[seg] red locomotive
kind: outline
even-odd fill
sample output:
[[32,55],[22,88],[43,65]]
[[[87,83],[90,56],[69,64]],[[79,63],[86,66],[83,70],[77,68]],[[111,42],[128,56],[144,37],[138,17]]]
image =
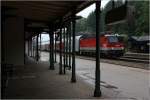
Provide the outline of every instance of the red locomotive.
[[[119,41],[119,36],[114,34],[110,34],[109,32],[109,34],[105,32],[105,34],[101,34],[100,37],[100,51],[101,55],[103,55],[111,57],[118,57],[123,56],[124,52],[124,45],[122,41]],[[82,34],[84,35],[79,35],[75,37],[75,52],[78,54],[95,54],[96,50],[96,41],[95,34]],[[60,43],[60,41],[57,41],[56,44],[56,50],[59,51]],[[63,45],[64,39],[62,39],[62,47],[61,45],[62,49],[61,47],[62,51],[64,47]],[[72,47],[72,43],[71,42],[71,48]],[[71,39],[72,41],[72,36]],[[71,49],[72,52],[72,48]]]
[[[109,56],[113,56],[118,57],[123,56],[124,52],[124,44],[119,41],[118,36],[111,34],[102,34],[100,37],[100,52],[102,55]],[[89,36],[85,36],[81,37],[80,42],[80,54],[85,53],[95,53],[96,51],[96,40],[95,35],[87,35]]]

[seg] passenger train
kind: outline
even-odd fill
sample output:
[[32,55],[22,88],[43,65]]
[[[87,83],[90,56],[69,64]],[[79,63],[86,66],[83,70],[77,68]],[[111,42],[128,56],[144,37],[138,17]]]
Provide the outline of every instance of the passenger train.
[[[121,41],[119,41],[119,36],[114,34],[101,34],[100,37],[100,51],[101,55],[112,57],[119,57],[123,56],[125,49],[124,43]],[[79,35],[75,37],[75,50],[76,54],[81,54],[79,55],[86,54],[95,54],[96,50],[96,38],[94,34],[81,34],[83,35]],[[59,51],[60,43],[59,39],[57,42],[56,40],[56,50]],[[64,39],[62,39],[62,44],[61,48],[63,51],[64,45]],[[46,50],[50,48],[47,48],[47,44],[46,46],[45,44]],[[72,46],[72,42],[71,43],[71,48]],[[70,39],[72,40],[72,38]]]

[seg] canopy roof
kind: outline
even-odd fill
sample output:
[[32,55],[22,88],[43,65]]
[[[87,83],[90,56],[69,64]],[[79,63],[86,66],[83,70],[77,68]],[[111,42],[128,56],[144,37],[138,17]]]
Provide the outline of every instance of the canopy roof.
[[2,10],[2,18],[14,17],[19,16],[23,18],[24,18],[25,22],[25,27],[26,35],[25,33],[26,39],[27,39],[38,33],[36,32],[40,32],[44,30],[45,27],[47,29],[49,24],[59,22],[61,19],[62,21],[68,19],[71,15],[74,9],[75,13],[76,13],[82,10],[87,7],[93,3],[95,2],[93,1],[8,1],[6,0],[1,2]]
[[18,16],[22,16],[26,19],[33,22],[53,22],[57,20],[63,18],[61,17],[66,18],[70,16],[74,8],[76,11],[77,12],[81,11],[83,9],[93,3],[94,2],[88,1],[2,1],[2,10],[5,10],[5,13],[8,14],[14,14]]

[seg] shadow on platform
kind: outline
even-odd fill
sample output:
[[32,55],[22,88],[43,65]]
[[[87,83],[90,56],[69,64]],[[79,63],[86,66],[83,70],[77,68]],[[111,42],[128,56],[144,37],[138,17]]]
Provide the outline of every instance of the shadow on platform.
[[55,64],[55,70],[49,70],[49,63],[47,62],[37,62],[33,59],[29,57],[26,57],[26,65],[24,66],[15,66],[14,70],[14,74],[12,78],[9,79],[8,86],[6,90],[6,99],[91,99],[110,98],[118,98],[118,94],[111,92],[107,89],[102,88],[102,92],[103,96],[99,98],[97,98],[93,97],[94,87],[86,82],[85,79],[78,76],[77,77],[77,82],[75,83],[71,83],[71,72],[69,71],[67,71],[66,75],[59,75],[58,72],[59,72],[58,68],[58,64]]

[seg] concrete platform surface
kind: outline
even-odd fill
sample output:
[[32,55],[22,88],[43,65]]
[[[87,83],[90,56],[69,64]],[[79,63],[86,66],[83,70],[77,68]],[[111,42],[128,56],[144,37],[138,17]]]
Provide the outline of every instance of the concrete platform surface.
[[86,82],[86,78],[81,77],[77,76],[77,82],[75,83],[71,83],[71,72],[69,71],[67,71],[66,75],[59,75],[58,72],[58,64],[55,64],[55,70],[49,70],[49,63],[47,62],[36,62],[30,58],[27,60],[27,64],[24,66],[16,66],[14,70],[14,74],[12,78],[10,78],[8,83],[8,87],[6,91],[6,99],[98,99],[123,100],[128,100],[133,99],[135,98],[131,98],[125,97],[119,93],[119,95],[117,92],[101,87],[102,93],[102,97],[97,97],[99,98],[93,97],[94,90],[94,87],[88,83]]

